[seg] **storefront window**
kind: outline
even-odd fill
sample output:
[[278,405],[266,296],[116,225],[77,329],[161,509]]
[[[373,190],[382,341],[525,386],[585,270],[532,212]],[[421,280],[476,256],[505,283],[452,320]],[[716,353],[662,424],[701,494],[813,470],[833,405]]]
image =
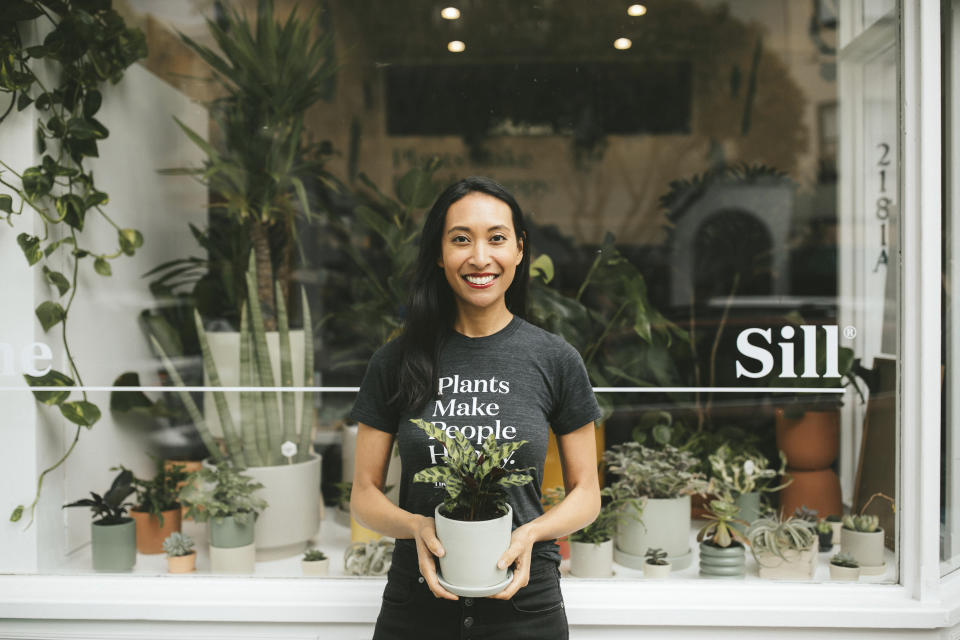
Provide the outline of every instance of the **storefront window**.
[[[342,507],[352,469],[356,431],[344,422],[371,354],[401,329],[423,213],[444,186],[469,175],[490,175],[514,194],[529,216],[533,265],[529,320],[569,341],[582,355],[604,413],[596,438],[601,452],[635,441],[652,450],[644,456],[690,456],[689,477],[673,483],[682,497],[711,478],[710,493],[681,508],[680,535],[663,528],[650,501],[642,541],[615,541],[615,579],[640,578],[646,547],[663,547],[680,578],[696,579],[707,568],[695,536],[714,497],[736,499],[737,519],[849,520],[849,526],[824,524],[824,549],[818,550],[814,526],[793,523],[813,544],[785,574],[774,571],[777,550],[756,536],[744,564],[748,577],[826,581],[838,542],[859,561],[863,582],[897,583],[898,436],[900,167],[898,9],[895,2],[665,0],[645,3],[471,3],[448,13],[441,4],[408,1],[232,2],[126,0],[116,14],[145,38],[117,85],[81,89],[89,103],[71,104],[65,79],[4,86],[13,106],[0,123],[0,209],[11,224],[0,229],[0,265],[16,276],[0,319],[0,384],[17,426],[10,453],[22,517],[4,538],[42,540],[30,553],[6,556],[4,571],[86,573],[93,569],[89,510],[60,506],[107,490],[124,466],[141,479],[155,478],[155,459],[199,461],[215,449],[253,469],[277,504],[304,486],[307,520],[257,526],[256,575],[299,575],[303,548],[315,545],[331,558],[330,576],[343,576],[347,545],[367,537]],[[26,0],[14,44],[24,50],[43,42]],[[200,551],[199,572],[212,571],[207,524],[184,520]],[[162,556],[139,553],[135,572],[164,573]],[[559,470],[549,452],[544,490],[563,485]],[[302,468],[301,476],[276,486],[284,467]],[[48,468],[35,509],[32,483]],[[306,461],[311,449],[323,455],[322,465]],[[42,96],[64,86],[59,103]],[[95,189],[76,175],[95,175]],[[619,480],[604,467],[607,487]],[[325,509],[315,510],[320,485]]]

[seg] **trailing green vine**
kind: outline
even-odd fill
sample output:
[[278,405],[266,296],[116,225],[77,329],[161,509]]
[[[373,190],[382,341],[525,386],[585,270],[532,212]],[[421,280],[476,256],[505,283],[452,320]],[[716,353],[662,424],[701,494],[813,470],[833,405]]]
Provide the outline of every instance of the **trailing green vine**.
[[[16,216],[33,215],[41,222],[39,234],[20,233],[16,239],[29,265],[42,267],[45,281],[51,286],[52,299],[42,302],[34,311],[45,332],[58,325],[69,371],[65,373],[51,369],[45,376],[24,376],[31,387],[65,387],[62,391],[33,391],[36,400],[44,404],[58,407],[63,416],[77,427],[73,441],[61,458],[39,475],[34,501],[30,506],[31,522],[45,476],[61,465],[71,454],[83,428],[91,428],[102,414],[81,389],[81,400],[69,400],[72,387],[84,384],[69,346],[67,324],[76,295],[80,262],[90,257],[94,271],[105,278],[112,274],[111,260],[134,253],[144,242],[139,230],[121,227],[103,210],[110,197],[97,187],[88,160],[98,157],[98,142],[108,137],[108,129],[95,117],[103,103],[99,87],[106,81],[116,84],[130,65],[147,54],[145,36],[140,30],[128,28],[109,0],[5,0],[0,19],[0,126],[16,111],[34,108],[38,116],[34,142],[42,163],[17,172],[0,156],[0,185],[10,193],[0,193],[0,215],[12,228]],[[89,224],[108,224],[117,231],[117,245],[113,251],[102,251],[83,244],[83,230]],[[24,44],[25,32],[45,34],[40,44]],[[56,269],[53,258],[67,262],[67,275]],[[9,520],[19,521],[25,506],[17,505]]]

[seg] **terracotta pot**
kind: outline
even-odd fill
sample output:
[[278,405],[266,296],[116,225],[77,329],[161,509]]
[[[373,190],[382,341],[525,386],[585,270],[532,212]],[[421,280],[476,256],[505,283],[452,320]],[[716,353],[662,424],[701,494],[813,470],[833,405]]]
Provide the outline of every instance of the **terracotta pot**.
[[691,502],[691,518],[698,519],[705,519],[705,515],[708,513],[707,506],[711,500],[718,498],[715,494],[708,494],[704,496],[697,494],[693,494],[690,496]]
[[831,468],[814,471],[805,471],[788,469],[788,473],[792,475],[794,481],[780,492],[780,512],[785,517],[792,515],[796,508],[804,505],[811,509],[815,509],[820,514],[842,512],[842,499],[840,482],[836,473]]
[[788,468],[795,470],[816,470],[830,467],[838,455],[839,447],[839,409],[834,409],[827,411],[806,411],[800,419],[791,419],[786,417],[782,408],[777,408],[775,412],[776,416],[776,443],[778,448],[784,451],[788,461]]
[[147,512],[131,510],[130,514],[136,523],[136,545],[138,553],[147,554],[156,554],[163,553],[163,542],[170,534],[181,530],[181,506],[173,509],[162,511],[163,519],[163,525],[161,526],[159,519]]
[[562,559],[570,558],[571,552],[571,544],[567,536],[557,539],[558,548]]
[[194,552],[184,556],[168,556],[167,560],[169,573],[187,573],[194,572],[196,568],[195,566],[197,554],[195,550]]

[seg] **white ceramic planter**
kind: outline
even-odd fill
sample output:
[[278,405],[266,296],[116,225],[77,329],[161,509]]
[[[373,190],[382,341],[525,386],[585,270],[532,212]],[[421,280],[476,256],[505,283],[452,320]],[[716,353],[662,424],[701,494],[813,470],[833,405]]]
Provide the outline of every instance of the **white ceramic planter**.
[[[239,354],[240,332],[208,331],[207,337],[222,387],[235,387],[240,385],[239,366]],[[291,359],[295,386],[304,386],[305,335],[303,330],[290,330]],[[204,392],[204,420],[215,437],[222,437],[222,430],[217,409],[211,392]],[[266,338],[276,386],[280,386],[279,332],[267,331]],[[225,393],[226,401],[236,425],[240,419],[240,393]],[[294,391],[295,403],[295,414],[299,428],[304,393]],[[277,391],[277,401],[282,415],[282,394]],[[209,385],[208,371],[204,371],[204,384]]]
[[598,544],[587,542],[570,542],[570,573],[575,576],[585,578],[610,578],[613,574],[612,564],[613,560],[613,539]]
[[642,516],[642,521],[638,521],[629,511],[619,518],[615,540],[615,559],[618,563],[635,568],[641,569],[645,563],[645,553],[648,548],[661,548],[667,552],[669,561],[677,571],[688,567],[692,559],[692,554],[689,545],[689,534],[691,523],[691,512],[690,495],[678,498],[670,499],[647,499]]
[[841,548],[843,552],[848,553],[854,557],[860,565],[863,573],[868,573],[871,569],[882,568],[884,564],[884,534],[882,529],[872,532],[860,532],[842,528],[841,533]]
[[772,579],[799,580],[812,579],[815,570],[818,551],[817,541],[811,547],[801,550],[787,550],[782,558],[770,553],[757,553],[758,574],[761,578]]
[[255,536],[259,561],[293,556],[303,552],[307,541],[315,536],[320,526],[322,513],[321,476],[321,457],[314,453],[309,461],[287,465],[248,468],[243,472],[265,485],[256,494],[267,501],[268,506],[257,518]]
[[507,578],[507,569],[497,569],[497,563],[510,544],[512,525],[512,509],[509,504],[507,513],[496,519],[473,522],[468,522],[450,519],[441,514],[441,504],[435,508],[435,523],[437,536],[446,552],[439,560],[441,577],[457,595],[479,595],[476,590],[484,590],[504,583]]
[[830,576],[832,580],[843,581],[858,581],[860,573],[860,568],[843,567],[830,563],[829,566]]
[[301,560],[302,572],[304,576],[319,577],[329,575],[329,558],[326,559],[313,561]]
[[244,546],[229,548],[210,547],[211,572],[221,574],[252,574],[255,568],[256,558],[256,550],[254,544]]
[[[358,424],[343,426],[342,453],[343,457],[342,464],[342,482],[348,482],[352,483],[353,479],[356,450],[356,443],[358,432]],[[401,478],[401,462],[394,446],[390,460],[385,481],[385,487],[392,487],[385,495],[394,504],[399,504],[399,489]]]
[[668,561],[666,565],[658,565],[644,562],[643,569],[644,576],[649,579],[660,579],[667,578],[671,572],[672,566]]
[[841,521],[828,521],[833,531],[832,542],[833,545],[841,545],[841,533],[843,526]]

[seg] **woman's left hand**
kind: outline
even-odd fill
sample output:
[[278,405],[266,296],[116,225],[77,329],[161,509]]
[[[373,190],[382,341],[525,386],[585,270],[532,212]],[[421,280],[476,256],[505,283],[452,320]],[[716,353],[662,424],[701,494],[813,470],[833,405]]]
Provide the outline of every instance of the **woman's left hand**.
[[522,525],[512,532],[510,545],[501,557],[497,567],[504,568],[514,564],[512,580],[503,591],[489,597],[495,599],[508,600],[514,596],[517,591],[528,584],[533,545],[536,540],[529,525]]

